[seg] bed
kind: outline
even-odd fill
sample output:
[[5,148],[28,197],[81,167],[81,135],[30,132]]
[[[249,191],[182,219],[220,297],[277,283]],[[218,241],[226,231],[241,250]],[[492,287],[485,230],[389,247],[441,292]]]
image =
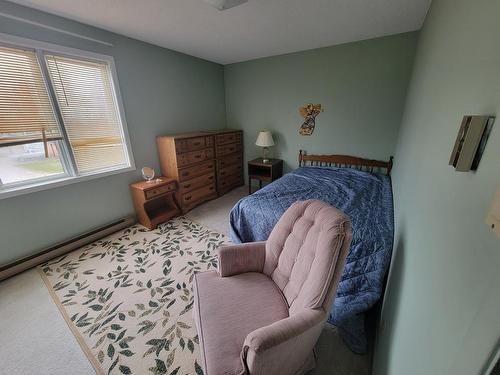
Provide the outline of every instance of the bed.
[[390,262],[393,243],[394,224],[393,219],[393,201],[390,174],[393,160],[381,161],[341,155],[308,155],[300,150],[299,155],[299,168],[293,171],[251,195],[243,198],[234,206],[230,214],[231,239],[236,243],[266,240],[275,224],[290,205],[297,200],[316,199],[325,201],[347,213],[351,217],[353,229],[353,237],[344,272],[340,282],[335,301],[330,312],[329,322],[336,326],[341,336],[353,352],[365,353],[367,349],[367,339],[365,329],[365,314],[381,297],[385,276]]

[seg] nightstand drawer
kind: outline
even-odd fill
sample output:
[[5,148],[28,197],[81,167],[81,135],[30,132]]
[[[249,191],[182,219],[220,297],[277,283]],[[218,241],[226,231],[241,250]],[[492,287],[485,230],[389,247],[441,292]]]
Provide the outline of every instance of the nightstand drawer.
[[232,143],[230,144],[217,146],[216,149],[216,155],[219,157],[238,152],[241,152],[242,150],[241,144],[236,143]]
[[175,190],[175,182],[172,182],[172,183],[164,185],[148,190],[145,191],[145,195],[146,199],[150,199],[158,196]]
[[242,133],[240,132],[237,132],[233,133],[228,133],[216,135],[216,145],[222,145],[230,143],[241,143],[242,139]]
[[195,203],[200,200],[210,195],[215,193],[215,184],[213,183],[209,185],[192,191],[187,193],[182,194],[181,197],[182,203],[186,205],[190,205]]
[[211,174],[203,175],[180,183],[179,186],[181,194],[186,193],[191,191],[208,185],[214,182],[215,180],[215,176],[212,172]]
[[208,174],[214,171],[214,161],[210,160],[190,167],[179,169],[179,181],[182,182],[187,180],[201,175]]
[[210,149],[205,149],[201,150],[193,151],[177,155],[177,159],[178,167],[184,167],[201,161],[210,160],[214,158],[214,152],[212,148],[208,148]]

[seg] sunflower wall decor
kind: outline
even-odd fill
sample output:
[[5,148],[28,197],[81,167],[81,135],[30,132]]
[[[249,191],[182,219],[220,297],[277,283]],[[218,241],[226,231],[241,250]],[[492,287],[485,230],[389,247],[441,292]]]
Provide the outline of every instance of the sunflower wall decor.
[[321,104],[311,104],[311,103],[299,108],[300,115],[304,118],[304,122],[302,124],[299,129],[299,134],[305,136],[309,136],[313,134],[315,127],[315,119],[319,114],[319,113],[324,111]]

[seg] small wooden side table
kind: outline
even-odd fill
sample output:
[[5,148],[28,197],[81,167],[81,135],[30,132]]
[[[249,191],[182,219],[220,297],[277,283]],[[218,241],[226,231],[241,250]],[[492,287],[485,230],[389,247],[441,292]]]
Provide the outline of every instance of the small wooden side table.
[[248,162],[249,193],[252,194],[251,183],[253,179],[259,180],[259,188],[262,188],[262,181],[269,182],[274,181],[282,176],[283,170],[283,159],[269,159],[269,163],[264,163],[262,158],[258,158]]
[[130,186],[135,209],[139,223],[151,230],[155,229],[159,224],[169,220],[180,213],[179,208],[175,201],[174,196],[177,190],[177,183],[175,179],[160,177],[150,182],[144,181],[131,184]]

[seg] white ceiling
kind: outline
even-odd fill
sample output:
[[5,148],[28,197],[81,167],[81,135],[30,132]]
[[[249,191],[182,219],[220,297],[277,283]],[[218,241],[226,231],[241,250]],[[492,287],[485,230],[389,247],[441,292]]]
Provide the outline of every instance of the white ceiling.
[[45,11],[197,57],[224,64],[355,41],[420,29],[430,4],[431,0],[253,0],[231,9],[220,11],[201,0],[11,0],[17,3]]

